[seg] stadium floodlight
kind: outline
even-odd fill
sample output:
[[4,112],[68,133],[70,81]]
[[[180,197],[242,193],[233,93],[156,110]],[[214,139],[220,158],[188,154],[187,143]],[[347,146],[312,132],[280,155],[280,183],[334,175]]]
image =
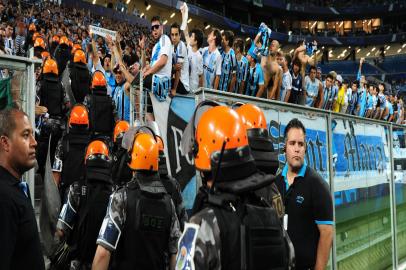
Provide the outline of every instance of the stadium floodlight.
[[221,30],[220,33],[223,34],[224,30]]
[[361,49],[362,48],[357,49],[356,53],[357,52],[358,54],[361,50]]
[[188,19],[187,23],[189,23],[193,20],[192,19],[193,18]]
[[343,25],[343,22],[341,22],[339,26],[340,27],[344,26]]
[[371,53],[372,52],[369,52],[365,55],[368,57]]
[[326,47],[322,46],[322,50],[323,49]]
[[292,31],[289,31],[288,33],[289,37],[292,33]]
[[348,49],[351,49],[351,46],[349,46]]
[[288,53],[292,54],[294,51],[294,49],[293,49]]
[[175,16],[175,12],[173,12],[170,16],[170,18],[173,18]]
[[400,49],[402,48],[398,49],[397,53],[400,53],[402,49]]
[[168,21],[169,20],[165,20],[163,23],[163,25],[166,25]]
[[406,47],[406,43],[402,45],[402,48],[405,48]]
[[127,6],[129,4],[131,0],[127,0],[126,2]]
[[374,46],[371,50],[371,52],[374,52],[376,48]]
[[246,41],[249,41],[250,39],[250,37],[248,37],[247,36]]
[[95,5],[96,4],[96,0],[93,0],[92,4]]
[[141,13],[140,17],[142,17],[146,14],[143,13]]
[[210,24],[208,24],[205,28],[205,30],[209,29],[210,28]]
[[341,53],[344,54],[347,52],[347,49],[346,49]]
[[389,50],[391,47],[389,44],[386,49]]
[[147,12],[151,7],[150,3],[146,8]]

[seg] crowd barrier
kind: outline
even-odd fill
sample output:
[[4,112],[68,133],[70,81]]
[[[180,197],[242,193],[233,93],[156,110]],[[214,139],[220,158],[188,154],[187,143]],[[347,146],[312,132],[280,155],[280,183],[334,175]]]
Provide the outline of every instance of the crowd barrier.
[[320,174],[330,186],[334,204],[335,235],[329,269],[397,269],[398,264],[403,263],[406,259],[406,128],[403,126],[311,108],[206,89],[200,89],[194,97],[177,96],[166,102],[153,101],[155,116],[161,129],[162,134],[166,135],[167,161],[171,173],[179,182],[182,188],[186,207],[191,208],[199,184],[191,155],[183,153],[180,146],[181,137],[197,103],[206,99],[214,100],[230,106],[236,102],[253,103],[259,106],[264,110],[275,149],[279,151],[280,169],[285,165],[285,158],[281,150],[284,143],[283,133],[286,125],[292,118],[299,118],[304,124],[307,130],[307,143],[306,162]]

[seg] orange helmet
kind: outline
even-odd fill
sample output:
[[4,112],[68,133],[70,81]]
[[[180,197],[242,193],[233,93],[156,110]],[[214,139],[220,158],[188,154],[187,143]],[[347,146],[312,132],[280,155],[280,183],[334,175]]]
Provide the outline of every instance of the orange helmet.
[[35,32],[32,37],[33,42],[34,41],[39,37],[42,35],[38,32]]
[[248,146],[247,131],[239,115],[232,109],[225,106],[216,106],[209,109],[202,114],[196,129],[195,138],[196,148],[194,152],[195,156],[195,165],[198,170],[205,171],[211,171],[211,158],[214,153],[221,151],[224,143],[225,143],[224,149],[226,150],[233,149],[245,146]]
[[46,59],[43,65],[43,74],[54,73],[52,74],[58,75],[58,67],[56,61],[51,58],[47,58],[49,59]]
[[69,120],[68,125],[70,127],[72,127],[72,124],[79,125],[86,125],[88,128],[89,124],[89,119],[88,112],[85,106],[81,104],[76,104],[78,105],[73,106],[70,112]]
[[74,54],[73,62],[76,63],[80,63],[78,62],[85,64],[86,64],[86,58],[85,53],[81,50],[76,50]]
[[47,51],[43,51],[41,54],[42,59],[46,59],[46,58],[50,57],[50,53]]
[[154,171],[154,172],[158,171],[159,153],[159,147],[157,142],[153,135],[146,133],[139,133],[135,135],[134,141],[132,147],[129,152],[130,156],[130,160],[128,166],[133,170],[141,170]]
[[36,47],[40,47],[44,49],[45,49],[45,45],[46,46],[44,41],[43,38],[39,37],[37,39],[36,37],[34,44],[34,48]]
[[129,130],[130,126],[128,122],[123,120],[119,121],[118,121],[115,126],[114,131],[113,137],[113,141],[116,142],[117,139],[122,137],[125,132]]
[[264,114],[262,110],[257,106],[252,104],[245,104],[239,107],[240,108],[235,109],[236,111],[242,119],[244,124],[247,129],[259,128],[260,129],[266,129],[267,127],[266,119]]
[[73,46],[71,52],[73,54],[78,50],[80,49],[81,51],[82,48],[80,44],[73,44]]
[[98,70],[94,72],[92,80],[92,88],[99,87],[105,87],[107,86],[107,82],[105,77],[103,73],[100,71]]
[[69,41],[67,37],[66,36],[62,36],[61,38],[60,36],[59,43],[60,44],[67,44],[65,45],[69,46]]
[[88,145],[86,153],[85,160],[90,160],[96,158],[101,158],[105,160],[109,160],[109,152],[108,148],[104,142],[100,140],[97,140],[93,141]]
[[55,35],[52,37],[52,42],[58,43],[59,45],[60,40],[59,36]]
[[31,23],[29,26],[29,31],[36,31],[36,27],[34,23]]

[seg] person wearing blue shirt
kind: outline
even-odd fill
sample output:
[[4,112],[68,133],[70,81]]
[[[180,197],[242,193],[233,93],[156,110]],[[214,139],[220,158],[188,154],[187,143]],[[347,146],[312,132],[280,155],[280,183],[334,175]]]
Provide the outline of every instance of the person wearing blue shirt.
[[358,94],[359,83],[358,81],[353,81],[351,87],[351,92],[348,97],[348,101],[347,114],[353,115],[357,115]]
[[389,121],[387,122],[392,122],[394,117],[394,115],[393,100],[394,100],[392,95],[391,94],[389,95],[385,95],[385,96],[387,100],[386,104],[387,112],[385,116],[384,115],[384,120]]
[[223,50],[222,55],[222,66],[221,73],[220,77],[219,90],[224,91],[233,91],[235,86],[236,81],[237,61],[236,56],[234,51],[231,47],[233,43],[234,39],[234,35],[232,31],[224,31],[222,35],[222,46]]
[[285,144],[283,149],[286,159],[282,172],[276,176],[275,182],[281,195],[285,205],[285,215],[283,219],[284,227],[286,228],[295,250],[296,269],[325,269],[327,265],[331,249],[334,232],[334,222],[332,198],[328,184],[311,166],[307,166],[305,158],[306,154],[306,130],[302,122],[295,117],[286,126],[284,130],[284,142]]
[[237,80],[234,88],[234,92],[236,93],[243,94],[245,88],[248,72],[249,67],[249,63],[247,59],[243,54],[244,50],[244,42],[241,38],[237,38],[234,42],[234,43],[233,47],[236,55],[237,63]]
[[221,34],[219,30],[214,27],[209,34],[207,39],[208,47],[203,48],[201,52],[203,57],[203,87],[215,89],[218,89],[220,79],[222,63],[222,57],[218,49],[221,43]]
[[378,87],[379,91],[379,93],[377,97],[377,106],[375,118],[379,120],[382,119],[387,108],[386,105],[387,100],[384,94],[385,90],[385,84],[383,83],[379,83]]
[[252,96],[261,97],[265,88],[264,87],[264,78],[263,71],[260,64],[258,62],[257,64],[258,57],[256,53],[256,50],[254,45],[253,44],[248,52],[247,57],[250,65],[247,79],[247,83],[245,95]]
[[333,75],[329,74],[326,77],[325,81],[323,83],[323,89],[324,97],[322,103],[322,108],[326,110],[331,110],[333,105],[333,103],[336,98],[337,92],[337,88],[334,87],[333,82],[334,80]]
[[125,78],[121,69],[117,68],[113,70],[117,84],[112,93],[112,97],[115,103],[119,120],[124,120],[129,122],[130,120],[130,99],[128,93],[130,85],[127,83]]
[[[322,88],[322,84],[320,82],[316,77],[316,73],[317,71],[315,66],[311,66],[310,69],[309,74],[305,79],[305,89],[306,103],[305,105],[309,107],[313,107],[317,106],[319,109],[321,106],[321,102],[318,103],[320,104],[314,104],[317,99],[319,93],[323,94]],[[321,95],[320,100],[324,99]]]

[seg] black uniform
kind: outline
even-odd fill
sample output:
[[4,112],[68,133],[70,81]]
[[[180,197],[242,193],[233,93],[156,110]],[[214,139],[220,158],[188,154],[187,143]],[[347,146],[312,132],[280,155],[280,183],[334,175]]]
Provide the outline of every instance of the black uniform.
[[0,240],[2,244],[0,246],[0,269],[36,269],[40,270],[45,268],[38,232],[36,220],[29,193],[27,188],[27,196],[20,187],[21,181],[13,176],[4,168],[0,166],[0,214],[1,218],[0,227]]
[[326,224],[333,225],[333,213],[332,200],[328,185],[325,180],[320,177],[314,169],[303,165],[293,183],[289,187],[286,178],[288,168],[286,164],[282,172],[277,176],[276,183],[282,195],[285,206],[285,210],[288,216],[287,220],[288,232],[295,249],[296,261],[297,269],[306,269],[315,267],[317,252],[317,248],[320,234],[317,225],[320,224]]

